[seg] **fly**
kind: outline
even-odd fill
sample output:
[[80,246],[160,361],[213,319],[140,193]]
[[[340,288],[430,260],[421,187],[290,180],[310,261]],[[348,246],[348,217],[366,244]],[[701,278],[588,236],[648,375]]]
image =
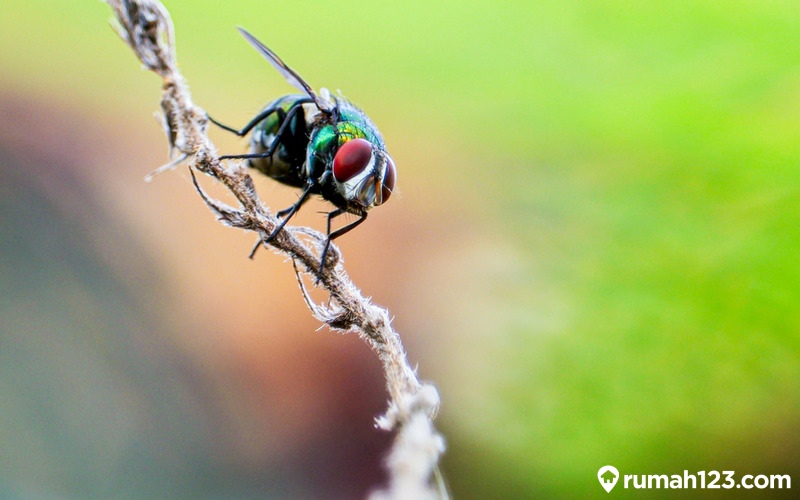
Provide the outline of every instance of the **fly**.
[[[241,129],[231,128],[208,117],[216,125],[241,137],[251,133],[249,153],[239,155],[223,155],[220,159],[248,159],[249,166],[282,183],[303,189],[296,203],[277,213],[281,221],[262,243],[267,243],[276,237],[291,218],[312,195],[318,195],[335,206],[335,210],[327,213],[326,241],[321,256],[320,270],[318,276],[322,276],[325,260],[331,241],[349,232],[364,221],[370,208],[386,203],[393,191],[396,179],[395,165],[375,124],[359,109],[342,96],[333,96],[324,87],[318,93],[272,51],[243,28],[238,28],[247,41],[292,85],[302,93],[276,98]],[[358,219],[331,232],[332,220],[345,213],[356,215]]]

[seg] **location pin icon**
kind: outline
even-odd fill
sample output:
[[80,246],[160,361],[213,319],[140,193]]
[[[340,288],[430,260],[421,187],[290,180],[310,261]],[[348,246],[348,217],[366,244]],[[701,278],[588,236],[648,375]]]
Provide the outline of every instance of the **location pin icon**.
[[607,465],[608,466],[601,467],[598,472],[598,479],[602,487],[608,492],[609,492],[613,489],[617,482],[619,477],[619,473],[617,469],[613,466]]

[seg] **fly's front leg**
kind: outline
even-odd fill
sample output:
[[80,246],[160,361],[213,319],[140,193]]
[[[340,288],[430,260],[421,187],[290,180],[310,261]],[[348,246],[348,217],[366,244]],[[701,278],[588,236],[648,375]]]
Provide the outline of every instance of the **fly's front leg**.
[[314,181],[309,180],[299,198],[292,206],[278,213],[279,216],[286,215],[267,237],[258,242],[250,253],[249,258],[253,258],[257,250],[261,244],[266,245],[276,237],[285,226],[291,218],[309,198],[316,184]]
[[338,209],[328,213],[327,224],[327,237],[321,256],[320,264],[317,279],[317,283],[320,281],[324,268],[328,251],[330,247],[331,241],[347,233],[365,221],[368,213],[364,211],[359,214],[360,218],[353,222],[331,233],[331,224],[333,219],[347,212],[341,209]]

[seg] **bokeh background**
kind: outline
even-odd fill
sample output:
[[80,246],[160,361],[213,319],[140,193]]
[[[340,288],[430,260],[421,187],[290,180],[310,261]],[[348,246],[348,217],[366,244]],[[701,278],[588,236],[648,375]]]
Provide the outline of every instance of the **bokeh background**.
[[[238,24],[256,34],[314,86],[342,90],[378,123],[399,168],[399,193],[339,242],[354,280],[377,303],[389,307],[422,378],[435,381],[444,399],[437,424],[450,445],[442,464],[456,498],[581,498],[606,495],[597,482],[597,469],[611,463],[624,474],[668,474],[730,469],[739,474],[789,474],[800,483],[800,81],[800,2],[714,1],[349,2],[166,1],[176,25],[179,62],[198,104],[224,123],[242,125],[271,98],[293,91],[235,32]],[[220,226],[194,193],[185,167],[143,183],[144,175],[167,161],[166,141],[156,119],[160,81],[144,70],[109,27],[110,9],[99,1],[5,0],[0,7],[0,497],[359,498],[386,480],[381,463],[391,439],[372,425],[387,401],[378,360],[356,337],[321,331],[305,309],[288,262],[266,250],[248,261],[253,236]],[[296,191],[259,178],[260,195],[276,210],[291,204]],[[324,202],[305,208],[297,221],[322,230]],[[220,151],[242,152],[246,142],[213,129]]]

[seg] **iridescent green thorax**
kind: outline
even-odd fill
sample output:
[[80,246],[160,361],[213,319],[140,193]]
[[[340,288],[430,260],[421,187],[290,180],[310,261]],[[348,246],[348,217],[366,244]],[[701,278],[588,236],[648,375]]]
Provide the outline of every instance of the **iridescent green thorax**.
[[385,146],[382,136],[373,122],[361,111],[344,98],[340,96],[335,98],[338,111],[337,121],[334,125],[329,123],[315,129],[312,133],[309,144],[307,163],[307,173],[315,177],[322,174],[326,167],[332,163],[334,155],[340,146],[353,139],[360,138],[365,139],[385,151]]

